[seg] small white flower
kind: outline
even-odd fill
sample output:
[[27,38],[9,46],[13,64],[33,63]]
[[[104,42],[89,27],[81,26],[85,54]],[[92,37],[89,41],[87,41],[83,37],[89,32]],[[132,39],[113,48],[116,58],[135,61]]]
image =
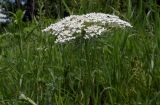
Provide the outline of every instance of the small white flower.
[[89,37],[94,37],[95,35],[95,37],[102,34],[102,33],[106,31],[106,29],[104,27],[95,25],[92,25],[90,26],[85,29],[84,29],[86,33],[84,37],[86,39],[91,38]]
[[[132,27],[131,24],[123,20],[119,19],[119,17],[118,16],[101,13],[88,13],[90,14],[82,15],[72,15],[63,19],[62,19],[58,22],[54,24],[52,24],[46,28],[41,31],[44,32],[49,32],[53,35],[55,35],[57,39],[56,39],[55,43],[64,43],[64,42],[72,40],[77,38],[77,34],[85,34],[86,35],[82,35],[84,39],[88,39],[92,37],[97,37],[101,35],[102,35],[102,33],[106,32],[108,27],[118,27],[123,28],[128,27]],[[84,30],[84,33],[83,32]]]

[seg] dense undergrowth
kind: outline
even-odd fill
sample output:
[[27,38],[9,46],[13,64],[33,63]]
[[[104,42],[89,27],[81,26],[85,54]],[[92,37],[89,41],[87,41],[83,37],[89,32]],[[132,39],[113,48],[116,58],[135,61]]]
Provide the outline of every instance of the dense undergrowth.
[[[82,0],[80,8],[68,7],[66,2],[64,0],[62,3],[67,11],[73,14],[81,14],[91,12],[95,12],[114,13],[131,22],[134,28],[127,30],[115,30],[101,37],[88,40],[77,40],[63,44],[55,44],[54,41],[55,41],[54,37],[46,33],[42,33],[41,30],[58,19],[49,19],[44,15],[43,10],[39,9],[39,16],[31,22],[25,23],[21,21],[22,13],[23,12],[19,11],[12,17],[14,21],[6,26],[1,27],[0,38],[0,105],[56,105],[160,105],[160,37],[160,20],[158,6],[150,0],[148,1],[147,10],[145,10],[143,3],[138,5],[138,7],[132,6],[131,0],[127,0],[124,13],[120,7],[112,7],[112,5],[105,7],[104,3],[96,1],[100,4],[97,5],[96,2],[91,2],[88,0],[88,8],[86,5],[83,0]],[[48,9],[47,12],[51,12]],[[21,97],[25,95],[27,97]]]

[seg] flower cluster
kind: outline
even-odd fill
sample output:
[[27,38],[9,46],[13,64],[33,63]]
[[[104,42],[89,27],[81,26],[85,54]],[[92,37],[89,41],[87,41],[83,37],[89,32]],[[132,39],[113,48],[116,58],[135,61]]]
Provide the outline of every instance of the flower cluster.
[[0,24],[3,23],[8,23],[9,21],[8,17],[3,13],[4,11],[4,9],[0,8]]
[[55,43],[61,43],[72,40],[72,39],[76,39],[78,35],[81,35],[84,39],[88,39],[92,37],[96,37],[102,35],[102,33],[106,32],[111,27],[118,27],[122,28],[127,27],[132,27],[131,24],[125,21],[120,19],[118,16],[101,13],[88,13],[90,14],[82,15],[72,15],[63,19],[62,19],[58,22],[54,24],[52,24],[46,28],[41,31],[44,32],[49,32],[54,35],[55,35],[57,39],[56,39]]

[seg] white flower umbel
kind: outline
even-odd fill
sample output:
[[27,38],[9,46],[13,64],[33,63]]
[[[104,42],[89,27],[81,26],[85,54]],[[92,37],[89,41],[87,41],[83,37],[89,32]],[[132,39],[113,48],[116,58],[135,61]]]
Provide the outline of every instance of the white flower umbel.
[[69,41],[75,39],[80,35],[85,39],[88,39],[93,37],[97,37],[101,35],[105,32],[109,30],[106,30],[111,27],[118,27],[123,28],[128,27],[132,27],[131,24],[125,21],[120,19],[118,16],[101,13],[88,13],[90,14],[82,15],[72,15],[63,19],[62,19],[58,22],[54,24],[52,24],[48,27],[42,30],[42,32],[49,32],[57,37],[55,43],[63,43],[67,41]]
[[0,8],[0,23],[5,23],[9,22],[9,20],[5,14],[3,14],[3,12],[4,10]]

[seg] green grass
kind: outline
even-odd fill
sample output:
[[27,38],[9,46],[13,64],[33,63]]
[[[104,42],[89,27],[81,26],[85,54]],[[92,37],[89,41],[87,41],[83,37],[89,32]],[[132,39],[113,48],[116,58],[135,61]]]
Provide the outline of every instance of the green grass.
[[[142,4],[137,7],[140,11],[136,12],[132,6],[131,1],[127,0],[127,12],[121,14],[116,8],[112,8],[114,12],[122,17],[130,20],[133,26],[133,29],[121,30],[116,30],[110,33],[106,33],[103,37],[89,40],[78,40],[65,44],[54,44],[55,40],[53,36],[40,32],[44,27],[50,24],[54,20],[41,19],[37,21],[36,20],[31,23],[24,23],[20,21],[21,15],[20,11],[15,15],[14,19],[16,22],[8,25],[4,31],[0,35],[0,105],[31,105],[31,102],[27,99],[21,99],[19,95],[23,94],[38,105],[160,105],[160,52],[160,21],[159,14],[156,10],[154,3],[148,6],[150,10],[147,15],[144,12]],[[100,5],[104,8],[103,12],[107,11],[103,4],[94,5],[94,3],[89,5],[90,9],[86,11],[85,0],[83,0],[79,3],[82,3],[81,7],[76,10],[80,14],[92,11],[101,11]],[[73,13],[72,9],[65,4],[68,10]],[[62,0],[64,4],[65,0]]]

